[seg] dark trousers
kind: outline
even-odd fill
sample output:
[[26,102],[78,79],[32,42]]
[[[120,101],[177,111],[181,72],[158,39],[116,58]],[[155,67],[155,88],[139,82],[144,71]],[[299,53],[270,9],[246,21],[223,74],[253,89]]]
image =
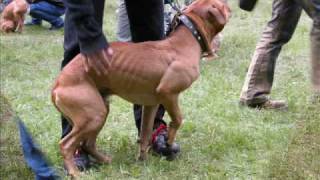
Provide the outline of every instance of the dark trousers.
[[[164,38],[163,9],[163,0],[126,0],[126,6],[128,14],[131,29],[132,39],[133,42],[140,42],[152,40],[159,40]],[[76,27],[71,21],[67,9],[65,19],[64,58],[62,62],[61,68],[68,64],[76,55],[80,53],[80,48],[78,43],[77,36],[74,32]],[[94,0],[95,8],[96,12],[95,17],[100,26],[102,26],[103,18],[104,0]],[[134,116],[138,132],[140,132],[141,121],[142,107],[141,105],[134,105]],[[62,138],[71,131],[72,127],[66,119],[62,116]],[[165,111],[163,107],[164,106],[160,106],[157,114],[155,120],[155,125],[165,122],[162,121]]]
[[48,22],[53,26],[59,27],[63,26],[64,22],[62,18],[60,17],[65,13],[65,9],[64,7],[60,7],[49,3],[45,1],[41,1],[39,2],[30,4],[30,14],[32,17],[32,23],[36,24],[40,24],[42,20],[44,20]]

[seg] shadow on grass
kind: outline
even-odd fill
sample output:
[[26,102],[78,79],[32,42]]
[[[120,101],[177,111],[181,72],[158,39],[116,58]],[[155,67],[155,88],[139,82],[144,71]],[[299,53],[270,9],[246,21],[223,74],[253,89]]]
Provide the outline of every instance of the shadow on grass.
[[23,156],[22,149],[20,143],[19,132],[17,124],[14,120],[15,115],[5,97],[0,94],[0,130],[1,128],[0,135],[0,179],[34,179],[34,176],[30,169],[26,165]]

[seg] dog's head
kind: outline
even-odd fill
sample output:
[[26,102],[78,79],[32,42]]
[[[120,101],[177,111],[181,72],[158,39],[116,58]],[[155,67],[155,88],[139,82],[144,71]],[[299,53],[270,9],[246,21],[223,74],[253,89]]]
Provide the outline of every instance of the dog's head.
[[205,43],[207,47],[206,50],[208,54],[211,54],[211,50],[212,48],[210,44],[213,39],[224,27],[228,20],[230,16],[230,9],[226,3],[222,0],[196,0],[186,8],[182,13],[189,17],[196,26],[198,30],[202,36],[205,39]]
[[1,21],[0,24],[0,30],[6,33],[13,32],[15,31],[16,26],[14,22],[10,20],[4,20],[6,21]]

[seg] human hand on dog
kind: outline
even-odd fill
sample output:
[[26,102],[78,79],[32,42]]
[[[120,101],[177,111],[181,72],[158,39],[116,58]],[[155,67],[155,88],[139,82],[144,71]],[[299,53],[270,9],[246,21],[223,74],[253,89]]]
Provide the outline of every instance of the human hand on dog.
[[93,53],[84,55],[84,63],[85,71],[88,72],[92,69],[95,71],[98,76],[107,74],[108,72],[108,68],[110,64],[110,60],[111,60],[113,53],[113,51],[110,46],[106,49],[102,49],[94,52]]

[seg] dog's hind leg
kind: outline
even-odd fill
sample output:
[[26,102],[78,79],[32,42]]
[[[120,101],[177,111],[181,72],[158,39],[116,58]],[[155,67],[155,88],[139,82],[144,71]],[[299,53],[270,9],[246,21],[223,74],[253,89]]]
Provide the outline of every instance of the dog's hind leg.
[[90,136],[85,142],[82,146],[83,149],[89,154],[99,163],[107,163],[107,164],[111,163],[112,159],[111,157],[104,154],[98,151],[96,147],[96,139],[98,134],[94,135],[90,135]]
[[[100,128],[95,131],[89,131],[87,135],[88,138],[87,139],[82,146],[84,150],[88,153],[100,163],[111,163],[112,158],[109,156],[103,154],[97,150],[96,146],[96,142],[97,136],[103,126],[102,124],[102,126],[97,128]],[[105,101],[106,107],[106,116],[105,120],[107,118],[109,111],[109,102],[107,101]]]
[[[73,158],[75,152],[78,146],[82,143],[82,145],[88,142],[88,145],[92,145],[92,147],[88,148],[89,152],[94,152],[95,148],[95,139],[103,126],[106,120],[107,110],[104,103],[102,98],[98,91],[90,84],[82,84],[78,86],[66,87],[56,87],[52,94],[55,96],[55,104],[60,111],[71,121],[72,121],[73,127],[72,131],[65,137],[60,141],[60,146],[61,152],[64,158],[66,167],[70,175],[77,176],[79,172],[77,168],[74,163]],[[94,142],[93,144],[89,142]]]
[[79,139],[77,135],[78,133],[78,129],[77,129],[73,127],[73,128],[69,134],[68,134],[59,142],[60,148],[61,153],[64,159],[64,164],[66,168],[68,171],[69,175],[75,177],[79,176],[79,172],[77,168],[74,163],[74,158],[73,156],[76,150],[80,143]]
[[142,113],[143,113],[141,125],[140,142],[139,156],[138,159],[141,160],[146,160],[147,157],[148,147],[150,143],[152,131],[154,123],[154,121],[158,108],[159,105],[154,105],[156,106],[143,106],[143,108]]

